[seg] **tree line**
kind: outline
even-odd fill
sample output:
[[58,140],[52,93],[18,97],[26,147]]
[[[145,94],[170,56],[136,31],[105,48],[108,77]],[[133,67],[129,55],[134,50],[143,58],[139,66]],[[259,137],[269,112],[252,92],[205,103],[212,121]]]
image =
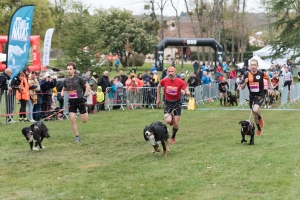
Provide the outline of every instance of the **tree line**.
[[[55,30],[52,41],[52,47],[61,51],[58,57],[58,65],[63,66],[68,60],[72,60],[78,63],[78,68],[83,70],[98,62],[97,53],[109,54],[111,52],[118,55],[125,66],[126,66],[131,55],[137,53],[153,53],[158,42],[164,37],[166,26],[166,20],[164,16],[165,9],[173,9],[176,29],[178,37],[182,37],[181,33],[180,20],[185,14],[188,18],[192,26],[193,33],[196,38],[214,38],[223,46],[223,50],[231,59],[234,55],[238,61],[243,61],[245,50],[253,50],[249,45],[249,36],[258,31],[264,31],[268,37],[262,38],[266,43],[273,45],[276,49],[275,53],[281,55],[286,51],[291,49],[299,53],[299,41],[300,4],[298,0],[262,0],[262,4],[266,9],[267,22],[264,26],[256,27],[252,15],[245,10],[248,1],[244,0],[183,0],[185,5],[184,12],[179,13],[179,0],[140,0],[145,3],[144,10],[144,14],[139,16],[134,16],[131,11],[113,8],[107,9],[99,8],[91,12],[90,8],[81,2],[76,2],[69,0],[48,0],[3,0],[0,3],[2,11],[0,18],[0,30],[2,35],[7,35],[10,17],[16,9],[22,5],[29,4],[35,4],[35,9],[32,30],[32,35],[40,35],[42,40],[47,29],[54,26]],[[197,56],[204,58],[206,53],[204,47],[200,47]],[[210,56],[210,60],[214,59]]]

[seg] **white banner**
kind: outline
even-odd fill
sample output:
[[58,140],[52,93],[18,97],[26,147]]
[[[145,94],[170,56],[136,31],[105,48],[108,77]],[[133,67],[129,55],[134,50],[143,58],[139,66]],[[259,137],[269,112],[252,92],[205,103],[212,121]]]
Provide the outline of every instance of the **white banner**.
[[46,32],[44,40],[43,56],[43,60],[42,65],[45,66],[49,66],[50,53],[51,47],[51,42],[54,29],[55,28],[49,28]]

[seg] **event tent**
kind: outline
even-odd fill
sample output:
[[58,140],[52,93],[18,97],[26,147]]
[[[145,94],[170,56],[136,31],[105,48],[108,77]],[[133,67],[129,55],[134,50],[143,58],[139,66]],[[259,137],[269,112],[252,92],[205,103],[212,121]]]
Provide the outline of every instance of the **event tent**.
[[[256,56],[258,55],[254,56],[250,59],[248,61],[248,65],[250,65],[250,61],[253,59],[257,60],[258,61],[259,69],[269,69],[271,67],[271,63],[269,63],[263,60],[258,56]],[[243,67],[244,65],[244,63],[243,63],[236,64],[240,67]]]

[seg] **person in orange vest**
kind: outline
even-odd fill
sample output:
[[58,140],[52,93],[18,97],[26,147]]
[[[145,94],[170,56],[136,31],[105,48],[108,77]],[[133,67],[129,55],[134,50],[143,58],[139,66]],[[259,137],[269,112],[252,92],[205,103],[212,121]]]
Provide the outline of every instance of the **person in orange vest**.
[[19,73],[18,77],[20,81],[19,89],[17,90],[16,91],[16,99],[19,100],[19,101],[21,105],[19,112],[19,122],[29,122],[29,121],[26,117],[26,104],[29,99],[30,101],[29,85],[26,77],[24,73],[22,72]]

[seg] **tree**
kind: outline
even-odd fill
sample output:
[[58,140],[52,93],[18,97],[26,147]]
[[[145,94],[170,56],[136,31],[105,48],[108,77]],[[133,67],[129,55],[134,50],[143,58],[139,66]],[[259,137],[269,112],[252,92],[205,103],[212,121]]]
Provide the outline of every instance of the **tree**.
[[175,11],[176,15],[175,20],[176,18],[176,24],[179,38],[181,38],[180,27],[180,16],[178,16],[178,7],[177,9],[178,5],[178,1],[177,3],[177,7],[174,5],[173,0],[169,0],[171,1],[171,4],[172,6]]
[[40,35],[42,40],[43,38],[46,30],[49,28],[54,26],[54,22],[53,22],[50,9],[50,5],[48,1],[49,0],[13,0],[15,1],[7,0],[2,0],[0,9],[1,9],[0,24],[0,34],[5,35],[7,35],[11,16],[12,16],[16,9],[22,6],[23,5],[33,4],[35,7],[34,11],[34,15],[32,25],[32,35]]
[[[114,8],[107,10],[97,10],[94,18],[96,22],[95,28],[97,32],[101,34],[102,40],[107,52],[117,53],[120,57],[121,60],[126,60],[121,64],[125,65],[131,54],[136,53],[136,52],[145,54],[150,52],[154,52],[154,48],[158,41],[157,34],[155,26],[155,21],[150,17],[145,15],[138,18],[134,17],[130,11],[125,10],[121,10]],[[130,50],[126,52],[125,45],[130,44]]]
[[299,0],[265,0],[261,2],[263,2],[266,7],[270,17],[276,19],[276,21],[270,24],[273,34],[270,40],[270,43],[273,47],[273,58],[280,57],[290,52],[294,52],[292,59],[300,56],[300,4]]
[[50,9],[53,17],[52,18],[54,22],[55,26],[53,27],[55,28],[52,39],[52,46],[54,47],[58,47],[60,46],[60,42],[62,27],[64,22],[65,16],[67,9],[67,0],[54,0],[54,1],[51,5]]
[[69,12],[65,14],[65,18],[62,30],[61,42],[61,46],[63,54],[60,58],[60,65],[64,65],[66,62],[71,61],[76,62],[78,70],[85,70],[93,66],[93,62],[95,61],[98,44],[96,39],[101,35],[97,35],[97,32],[91,27],[95,27],[95,23],[94,19],[90,14],[87,7],[80,3],[73,3]]

